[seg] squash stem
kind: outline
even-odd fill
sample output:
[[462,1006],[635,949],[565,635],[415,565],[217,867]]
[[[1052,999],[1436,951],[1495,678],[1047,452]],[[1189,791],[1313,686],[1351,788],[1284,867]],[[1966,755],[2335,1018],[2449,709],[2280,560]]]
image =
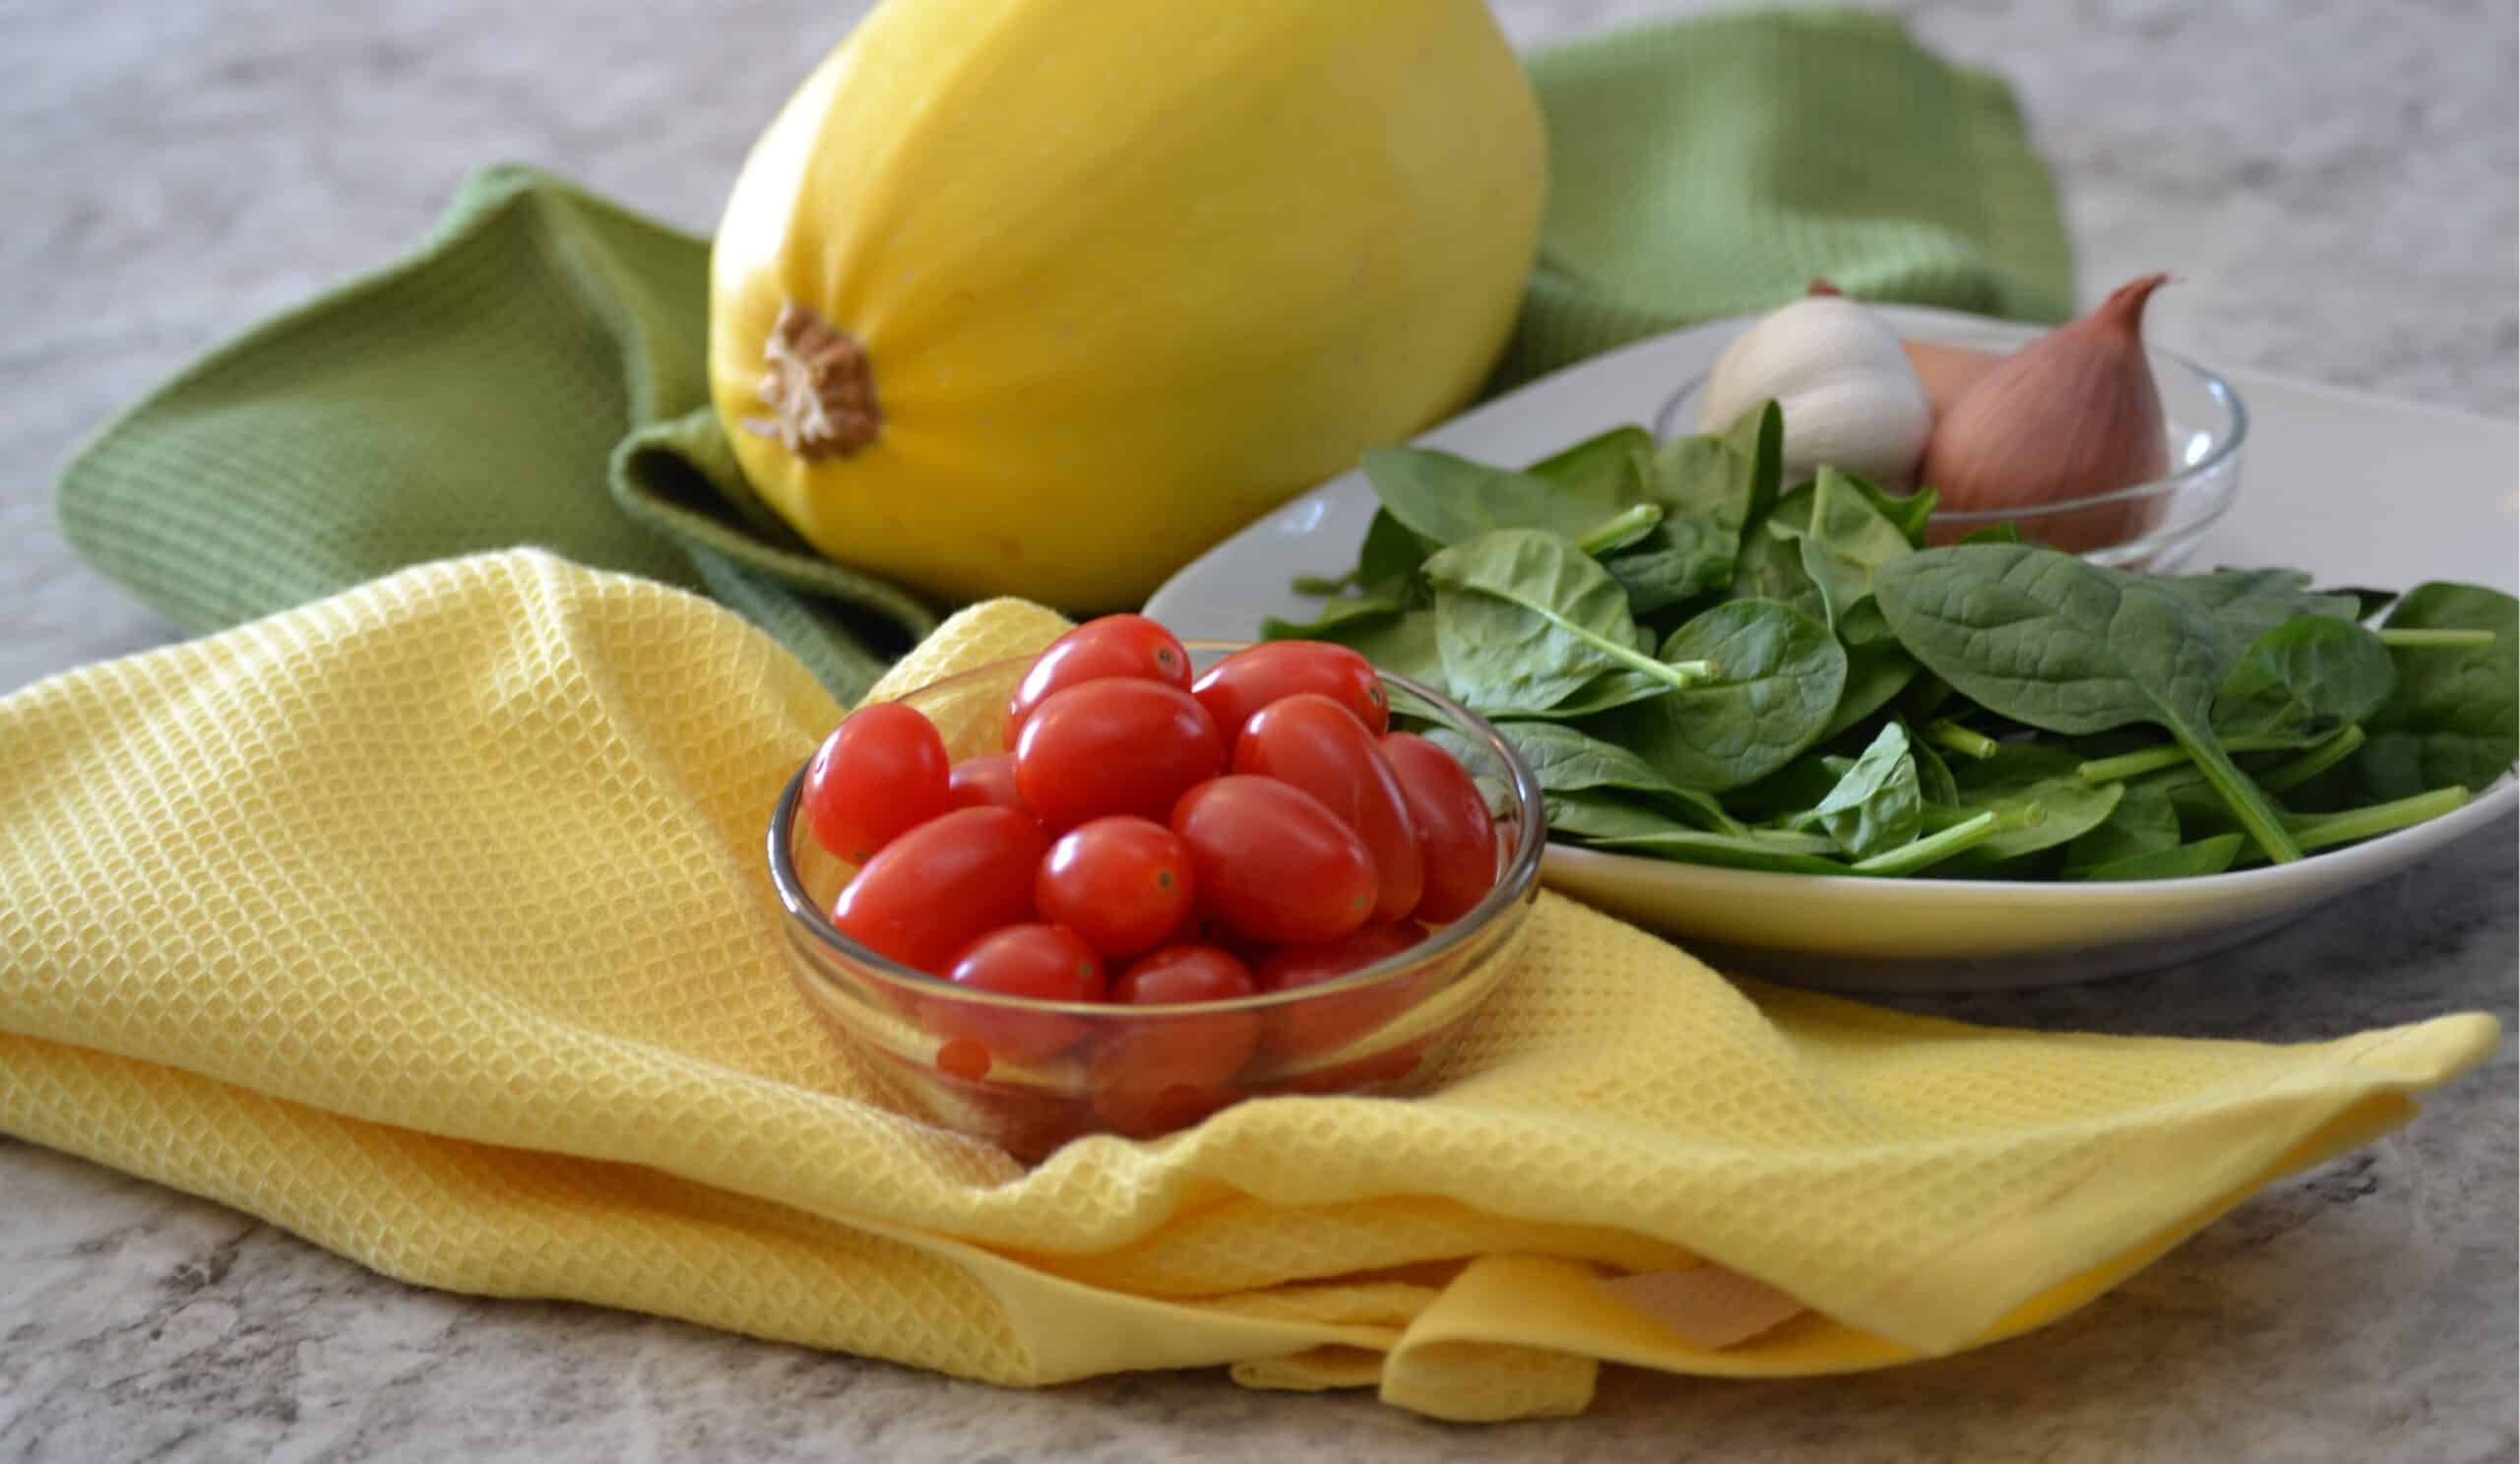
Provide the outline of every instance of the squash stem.
[[876,395],[870,363],[856,339],[793,299],[785,301],[763,349],[767,371],[757,391],[771,415],[743,418],[745,430],[779,440],[792,455],[809,462],[831,457],[850,458],[872,444],[881,433],[885,418]]

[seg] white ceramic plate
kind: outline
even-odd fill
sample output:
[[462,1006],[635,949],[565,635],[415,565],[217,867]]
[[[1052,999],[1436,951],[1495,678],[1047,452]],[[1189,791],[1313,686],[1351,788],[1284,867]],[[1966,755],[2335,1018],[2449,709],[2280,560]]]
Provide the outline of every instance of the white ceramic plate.
[[[1550,885],[1638,923],[1681,937],[1701,955],[1732,968],[1845,991],[1950,991],[2063,984],[2141,970],[2225,949],[2398,869],[2520,806],[2520,787],[2507,777],[2457,813],[2406,831],[2285,865],[2191,879],[2109,885],[1827,878],[1710,868],[1553,847],[1543,869]],[[2227,371],[2252,417],[2239,496],[2186,567],[2283,565],[2310,569],[2327,582],[2400,587],[2434,578],[2520,590],[2520,433],[2512,425],[2247,371]],[[1360,475],[1349,473],[1282,506],[1182,570],[1150,601],[1146,611],[1186,637],[1249,638],[1265,614],[1309,619],[1319,602],[1290,589],[1294,574],[1336,575],[1351,564],[1375,503]],[[1445,423],[1418,440],[1474,459],[1520,464],[1621,422],[1648,423],[1679,385],[1706,368],[1746,322],[1732,320],[1643,341],[1555,374]],[[1899,306],[1884,313],[1906,329],[1954,320],[1947,312]]]

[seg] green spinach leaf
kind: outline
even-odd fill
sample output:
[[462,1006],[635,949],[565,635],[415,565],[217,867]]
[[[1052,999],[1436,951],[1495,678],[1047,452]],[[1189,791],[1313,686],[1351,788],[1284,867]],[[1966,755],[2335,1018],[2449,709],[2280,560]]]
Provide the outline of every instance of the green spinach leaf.
[[1999,743],[1992,755],[1984,758],[1967,758],[1952,766],[1955,780],[1964,796],[2001,794],[2058,778],[2076,776],[2083,760],[2079,750],[2051,740]]
[[1481,464],[1442,452],[1417,448],[1385,448],[1367,452],[1360,461],[1365,477],[1386,510],[1408,531],[1436,545],[1455,546],[1502,529],[1538,529],[1572,540],[1581,538],[1641,501],[1642,484],[1630,478],[1587,474],[1573,487],[1539,476]]
[[1870,719],[1893,700],[1919,673],[1921,667],[1892,639],[1847,645],[1847,676],[1839,704],[1820,736],[1827,741]]
[[2225,626],[2191,599],[2164,592],[2157,580],[2126,575],[2057,551],[2025,545],[1978,544],[1928,550],[1886,564],[1875,576],[1875,592],[1898,641],[1924,665],[1990,712],[2045,731],[2078,736],[2142,723],[2161,727],[2182,745],[2260,847],[2280,862],[2300,855],[2267,798],[2233,762],[2211,729],[2212,702],[2235,652]]
[[2357,586],[2331,586],[2318,588],[2313,594],[2323,599],[2351,599],[2355,601],[2358,620],[2367,622],[2389,608],[2400,597],[2399,592]]
[[[1904,496],[1886,493],[1861,477],[1823,466],[1807,488],[1817,488],[1819,500],[1838,499],[1835,505],[1823,505],[1815,512],[1802,512],[1788,506],[1803,489],[1780,497],[1774,518],[1791,521],[1798,528],[1810,528],[1835,516],[1845,516],[1836,531],[1818,530],[1839,539],[1852,530],[1861,537],[1872,534],[1866,519],[1877,519],[1895,532],[1909,550],[1925,547],[1926,528],[1939,497],[1930,487]],[[1859,504],[1868,514],[1857,517],[1851,504]]]
[[1722,588],[1731,582],[1738,549],[1738,534],[1716,529],[1701,520],[1665,518],[1629,547],[1603,560],[1606,568],[1626,592],[1635,614],[1648,615]]
[[1667,682],[1626,669],[1613,669],[1589,681],[1561,701],[1546,709],[1513,713],[1517,717],[1557,722],[1573,722],[1636,702],[1663,695],[1671,689]]
[[2125,785],[2122,796],[2105,820],[2074,839],[2065,852],[2065,870],[2069,876],[2077,871],[2173,849],[2180,843],[2180,823],[2166,791],[2150,784]]
[[1446,691],[1447,683],[1436,641],[1434,612],[1422,609],[1402,610],[1394,600],[1370,598],[1331,602],[1322,617],[1305,624],[1271,618],[1262,621],[1263,640],[1305,639],[1327,641],[1350,646],[1381,668]]
[[1422,571],[1435,587],[1434,632],[1446,683],[1457,697],[1483,714],[1543,713],[1607,672],[1623,668],[1675,689],[1701,678],[1637,651],[1637,629],[1621,590],[1599,564],[1551,533],[1507,528],[1444,549],[1426,560]]
[[1846,874],[1848,867],[1825,857],[1834,847],[1827,838],[1754,829],[1738,835],[1675,829],[1592,838],[1591,843],[1609,852],[1641,855],[1681,862],[1771,872]]
[[1842,640],[1852,647],[1886,645],[1895,647],[1896,643],[1876,600],[1867,595],[1858,601],[1839,618],[1834,627]]
[[1653,698],[1606,714],[1597,730],[1635,751],[1677,786],[1719,793],[1758,780],[1783,767],[1819,738],[1840,700],[1847,674],[1846,652],[1824,626],[1779,603],[1745,600],[1719,605],[1679,627],[1661,649],[1664,662],[1711,662],[1715,677],[1676,694]]
[[1732,601],[1749,600],[1770,601],[1788,605],[1796,612],[1827,626],[1831,610],[1823,593],[1803,564],[1799,538],[1766,533],[1763,528],[1745,535],[1726,597]]
[[1795,822],[1796,827],[1818,826],[1850,857],[1860,860],[1917,839],[1922,825],[1922,804],[1918,768],[1902,726],[1888,722],[1823,799]]
[[1957,782],[1948,762],[1937,749],[1916,737],[1913,729],[1906,729],[1910,745],[1918,766],[1921,797],[1929,805],[1956,806],[1962,801]]
[[2225,569],[2199,575],[2141,577],[2149,588],[2205,611],[2229,632],[2236,653],[2284,622],[2309,614],[2357,621],[2361,606],[2352,595],[2327,595],[2311,590],[2311,576],[2299,571],[2283,569],[2239,570]]
[[1901,531],[1912,548],[1921,549],[1926,546],[1928,526],[1939,497],[1938,492],[1927,485],[1907,494],[1891,494],[1861,477],[1850,474],[1845,476],[1848,483],[1879,516]]
[[1627,591],[1635,614],[1649,614],[1720,589],[1731,581],[1741,538],[1757,500],[1759,467],[1755,445],[1746,449],[1723,437],[1701,435],[1676,439],[1658,450],[1652,460],[1648,499],[1664,508],[1666,518],[1633,546],[1605,560],[1606,565]]
[[2066,878],[2085,881],[2114,881],[2182,878],[2220,873],[2229,868],[2246,842],[2240,833],[2212,836],[2192,843],[2131,855],[2110,862],[2067,869]]
[[1754,449],[1745,449],[1722,437],[1700,435],[1675,439],[1657,450],[1652,460],[1652,477],[1646,496],[1664,506],[1672,518],[1693,521],[1736,536],[1748,525],[1757,506],[1758,465]]
[[1812,481],[1784,494],[1764,524],[1767,534],[1797,541],[1797,563],[1819,592],[1828,623],[1844,637],[1846,616],[1871,595],[1873,577],[1879,567],[1916,551],[1905,530],[1883,515],[1856,479],[1824,466]]
[[2307,744],[2373,716],[2389,699],[2397,678],[2390,651],[2371,630],[2348,620],[2308,614],[2285,621],[2259,636],[2226,677],[2216,696],[2211,717],[2217,735],[2227,740],[2237,737],[2282,737]]
[[[2000,744],[1987,759],[1965,759],[1951,768],[1962,807],[1993,811],[2003,816],[1997,833],[1952,860],[1956,868],[1976,870],[2063,846],[2098,828],[2110,817],[2123,796],[2123,784],[2091,785],[2079,776],[2079,760],[2070,749],[2036,742]],[[2023,816],[2035,807],[2037,816]]]
[[2496,638],[2492,646],[2392,648],[2397,682],[2390,698],[2362,724],[2367,737],[2349,765],[2365,799],[2392,800],[2449,785],[2484,790],[2520,761],[2520,600],[2491,588],[2434,581],[2415,588],[2394,605],[2383,624],[2392,629],[2490,630]]
[[1742,525],[1754,523],[1768,513],[1783,491],[1783,415],[1778,402],[1770,400],[1745,413],[1718,435],[1737,450],[1751,465],[1749,504]]
[[[1733,832],[1740,827],[1710,796],[1676,787],[1628,749],[1555,723],[1506,721],[1495,725],[1498,732],[1519,753],[1548,795],[1590,794],[1630,794],[1661,808],[1685,826]],[[1427,734],[1459,757],[1466,749],[1466,742],[1453,733]]]
[[1637,838],[1704,831],[1679,819],[1665,808],[1632,801],[1606,792],[1544,794],[1544,800],[1550,838],[1559,842],[1588,842]]
[[1369,593],[1401,594],[1401,598],[1423,604],[1423,589],[1416,584],[1417,569],[1439,546],[1410,530],[1385,508],[1378,507],[1370,522],[1360,549],[1355,579]]
[[1729,811],[1744,819],[1785,821],[1813,807],[1827,797],[1852,764],[1852,759],[1808,752],[1758,781],[1728,792],[1722,801]]
[[1650,433],[1640,426],[1624,425],[1606,430],[1527,467],[1523,473],[1554,484],[1560,491],[1590,502],[1621,504],[1647,500],[1656,445]]
[[1396,617],[1406,612],[1406,605],[1396,594],[1368,594],[1326,601],[1314,620],[1297,622],[1272,616],[1263,619],[1261,632],[1263,640],[1309,639],[1332,639],[1343,626]]

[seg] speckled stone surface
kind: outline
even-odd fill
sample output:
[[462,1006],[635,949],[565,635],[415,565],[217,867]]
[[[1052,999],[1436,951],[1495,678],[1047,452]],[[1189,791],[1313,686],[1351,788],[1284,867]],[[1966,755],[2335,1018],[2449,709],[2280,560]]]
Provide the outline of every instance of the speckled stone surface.
[[[394,1285],[225,1209],[0,1140],[0,1461],[423,1459],[1076,1459],[1720,1457],[1786,1461],[2497,1460],[2515,1455],[2515,1069],[2507,1050],[2394,1138],[2267,1192],[2071,1320],[2001,1349],[1885,1374],[1786,1384],[1726,1384],[1611,1369],[1588,1417],[1477,1432],[1425,1423],[1359,1396],[1248,1394],[1216,1373],[1129,1377],[1024,1395],[589,1308],[453,1298]],[[498,158],[537,161],[693,228],[707,226],[744,146],[797,73],[849,28],[860,4],[435,0],[345,8],[257,0],[140,6],[18,0],[0,10],[0,694],[61,668],[161,642],[170,629],[75,563],[50,523],[50,473],[78,436],[194,352],[408,244],[471,167]],[[1901,6],[1936,45],[2010,74],[2065,190],[2086,296],[2146,268],[2177,271],[2155,329],[2222,358],[2509,418],[2520,399],[2513,9],[2507,3],[2050,4],[1921,0]],[[1941,1004],[1976,1021],[2300,1040],[2469,1006],[2514,1017],[2516,829],[2507,821],[2272,938],[2207,964],[2088,987]],[[1631,0],[1500,0],[1505,25],[1524,43],[1674,9]]]

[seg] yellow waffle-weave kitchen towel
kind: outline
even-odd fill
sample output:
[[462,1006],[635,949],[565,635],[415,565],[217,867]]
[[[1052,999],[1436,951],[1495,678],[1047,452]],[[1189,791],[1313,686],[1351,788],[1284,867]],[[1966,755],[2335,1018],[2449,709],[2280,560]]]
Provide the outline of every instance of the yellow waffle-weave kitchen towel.
[[[2037,1035],[1971,1028],[1724,981],[1672,947],[1558,898],[1544,899],[1517,970],[1427,1099],[1253,1101],[1162,1143],[1082,1140],[1035,1170],[880,1107],[865,1071],[831,1046],[790,987],[760,847],[773,797],[839,710],[798,664],[733,614],[675,589],[515,550],[422,566],[222,635],[70,673],[0,699],[0,1130],[236,1205],[397,1278],[470,1293],[580,1299],[1022,1385],[1130,1369],[1227,1364],[1255,1386],[1377,1385],[1390,1402],[1446,1418],[1492,1419],[1580,1410],[1602,1358],[1687,1372],[1772,1375],[1879,1366],[1980,1344],[2049,1320],[2091,1298],[2269,1179],[2406,1122],[2416,1094],[2481,1059],[2497,1032],[2475,1014],[2301,1047]],[[895,688],[1040,645],[1061,622],[1003,602],[960,614],[887,680]]]

